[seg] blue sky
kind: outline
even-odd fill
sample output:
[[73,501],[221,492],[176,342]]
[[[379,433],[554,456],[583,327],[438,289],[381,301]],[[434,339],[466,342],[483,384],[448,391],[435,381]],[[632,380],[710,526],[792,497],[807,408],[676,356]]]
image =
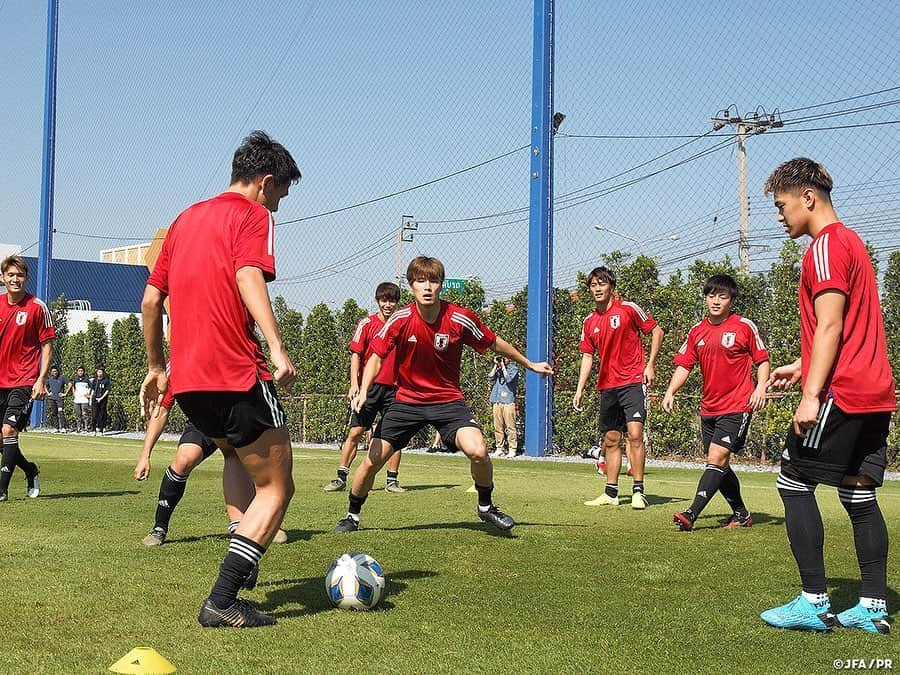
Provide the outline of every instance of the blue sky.
[[[96,260],[100,249],[148,238],[188,204],[227,187],[230,156],[243,134],[263,128],[292,150],[304,175],[276,216],[280,224],[277,237],[279,280],[271,287],[304,312],[321,300],[337,306],[350,296],[365,303],[377,282],[394,277],[395,248],[392,236],[404,213],[423,221],[403,260],[424,252],[444,258],[451,276],[480,276],[491,295],[502,297],[522,287],[527,273],[527,226],[520,213],[464,220],[523,208],[529,199],[527,149],[430,186],[326,216],[314,216],[403,190],[515,150],[529,143],[532,14],[530,2],[270,2],[263,7],[231,2],[157,3],[62,2],[60,16],[55,255]],[[787,133],[768,132],[748,142],[754,268],[765,268],[780,244],[780,231],[760,186],[776,164],[798,154],[820,158],[835,175],[838,211],[887,249],[898,240],[900,125],[900,104],[898,69],[900,10],[895,2],[781,3],[755,10],[718,3],[603,3],[563,0],[557,3],[556,108],[568,114],[557,142],[556,197],[599,182],[605,188],[635,177],[639,182],[559,211],[556,216],[556,285],[570,286],[578,269],[590,269],[602,253],[616,248],[656,255],[668,273],[682,256],[736,254],[737,184],[734,149],[725,137],[701,138],[656,161],[649,161],[690,140],[647,136],[703,134],[711,129],[707,118],[731,103],[742,113],[761,106],[783,109]],[[0,2],[0,54],[6,67],[0,86],[0,241],[28,246],[38,239],[46,3]],[[648,175],[709,148],[710,154],[644,179]],[[643,138],[580,138],[586,135],[631,135]],[[847,113],[803,122],[804,115]],[[797,130],[867,124],[828,131]]]

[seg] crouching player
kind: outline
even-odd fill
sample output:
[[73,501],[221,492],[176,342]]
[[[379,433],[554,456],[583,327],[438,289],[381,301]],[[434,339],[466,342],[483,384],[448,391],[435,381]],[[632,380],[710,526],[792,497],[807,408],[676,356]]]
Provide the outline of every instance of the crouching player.
[[[713,275],[707,281],[703,290],[709,316],[691,328],[685,341],[674,358],[676,367],[661,405],[667,413],[672,413],[676,393],[684,386],[694,365],[699,363],[703,382],[703,392],[700,406],[702,441],[707,462],[693,502],[689,508],[673,516],[674,523],[683,531],[690,531],[700,514],[718,490],[732,508],[732,516],[725,522],[725,527],[751,527],[752,519],[741,497],[739,481],[729,465],[730,454],[743,448],[746,439],[751,413],[764,407],[766,400],[766,385],[770,371],[769,357],[757,328],[753,322],[730,311],[738,292],[737,283],[729,275]],[[758,366],[756,386],[752,378],[752,365]]]
[[374,433],[367,457],[354,475],[349,498],[349,513],[336,526],[335,531],[347,532],[359,529],[360,513],[378,471],[397,449],[405,447],[412,436],[428,424],[434,426],[448,447],[461,450],[470,460],[472,476],[478,496],[478,517],[502,530],[510,530],[515,521],[492,503],[493,469],[481,428],[465,403],[460,386],[460,365],[463,345],[469,345],[481,353],[489,349],[545,376],[552,374],[552,368],[545,362],[533,363],[508,343],[497,336],[471,311],[440,299],[439,295],[445,275],[443,263],[434,257],[419,256],[410,263],[406,275],[416,302],[394,313],[373,341],[373,353],[365,368],[361,385],[353,406],[358,412],[365,406],[368,387],[375,381],[385,359],[394,351],[397,367],[398,388],[395,401],[381,419]]

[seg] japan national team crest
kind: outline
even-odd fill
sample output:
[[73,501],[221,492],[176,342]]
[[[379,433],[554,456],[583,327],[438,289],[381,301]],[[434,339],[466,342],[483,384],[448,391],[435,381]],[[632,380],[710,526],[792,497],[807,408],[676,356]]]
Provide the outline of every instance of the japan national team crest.
[[19,311],[16,316],[16,324],[22,327],[26,323],[28,315],[26,311]]
[[609,321],[611,329],[617,329],[620,324],[620,315],[611,315]]
[[736,333],[734,332],[725,332],[722,334],[721,345],[725,348],[729,348],[733,347],[735,343]]
[[449,335],[445,334],[437,333],[434,338],[434,346],[435,350],[440,351],[444,351],[449,344]]

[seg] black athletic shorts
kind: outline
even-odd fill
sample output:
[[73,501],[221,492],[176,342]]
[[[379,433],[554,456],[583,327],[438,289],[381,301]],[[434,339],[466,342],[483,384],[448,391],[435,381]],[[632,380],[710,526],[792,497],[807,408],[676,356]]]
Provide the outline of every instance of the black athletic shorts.
[[389,443],[396,449],[405,448],[413,435],[427,425],[433,426],[449,449],[456,449],[455,437],[458,430],[465,427],[473,427],[482,429],[462,399],[455,402],[427,404],[414,404],[399,402],[394,402],[382,416],[374,432],[373,436]]
[[283,427],[286,423],[285,416],[272,381],[258,381],[248,392],[188,392],[175,395],[177,402],[191,423],[205,435],[211,438],[223,438],[234,448],[244,447],[256,441],[265,430]]
[[866,476],[872,479],[876,486],[882,486],[886,464],[887,438],[891,414],[887,412],[856,414],[845,413],[834,402],[832,398],[820,407],[819,422],[803,436],[797,436],[791,423],[788,431],[781,463],[781,471],[785,476],[807,483],[840,486],[845,476]]
[[641,383],[637,383],[620,387],[602,390],[600,399],[599,422],[599,430],[601,434],[610,431],[619,431],[625,433],[628,422],[639,422],[643,424],[646,420],[647,415],[646,402],[646,386]]
[[731,413],[713,416],[701,416],[701,434],[704,452],[708,453],[710,445],[714,443],[731,451],[741,450],[745,444],[751,417],[751,413],[746,412],[742,413]]
[[394,403],[396,388],[382,384],[374,383],[368,387],[366,402],[362,409],[358,412],[351,410],[349,427],[363,427],[367,429],[371,427],[379,413],[383,415],[392,403]]
[[31,397],[32,389],[31,385],[18,387],[0,389],[0,416],[2,416],[3,424],[7,424],[15,428],[19,431],[24,431],[28,425],[32,407],[32,401]]
[[191,444],[199,446],[202,450],[202,461],[206,459],[214,453],[218,448],[214,441],[200,431],[189,421],[187,420],[184,431],[179,441],[179,445],[186,444]]

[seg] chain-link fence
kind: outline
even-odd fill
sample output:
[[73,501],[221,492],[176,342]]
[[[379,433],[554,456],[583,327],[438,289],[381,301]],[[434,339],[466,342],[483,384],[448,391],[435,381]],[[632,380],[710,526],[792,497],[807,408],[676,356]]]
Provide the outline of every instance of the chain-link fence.
[[[421,253],[442,258],[461,301],[481,312],[500,333],[523,348],[527,245],[533,8],[519,1],[436,3],[272,2],[262,20],[256,8],[203,1],[184,6],[98,2],[90,8],[63,0],[60,5],[54,256],[83,261],[139,261],[145,245],[187,205],[227,187],[230,155],[249,130],[263,128],[292,150],[304,175],[276,215],[278,279],[270,285],[301,372],[300,408],[290,414],[296,437],[312,442],[340,437],[345,420],[347,325],[374,307],[372,295],[378,282],[400,278],[410,258]],[[887,291],[900,221],[900,84],[896,73],[900,12],[895,2],[823,3],[812,17],[795,2],[749,11],[746,6],[642,3],[600,4],[583,0],[556,1],[555,108],[566,116],[555,139],[554,249],[556,304],[555,450],[574,451],[594,443],[591,416],[575,416],[570,406],[578,355],[572,340],[590,306],[578,276],[605,260],[624,275],[623,292],[654,314],[666,331],[655,396],[671,374],[670,357],[703,309],[698,296],[704,274],[721,269],[740,273],[742,235],[749,274],[740,275],[748,300],[741,309],[758,323],[777,360],[788,357],[795,342],[795,250],[783,250],[783,235],[761,186],[771,169],[786,159],[805,154],[825,163],[834,177],[837,212],[870,243]],[[37,238],[45,9],[40,3],[0,3],[0,33],[7,75],[1,83],[4,159],[1,165],[0,240],[34,255]],[[102,271],[89,283],[65,288],[73,343],[60,349],[67,376],[75,365],[108,362],[121,397],[137,387],[129,368],[142,358],[131,328],[114,340],[113,321],[124,314],[103,311],[104,298],[127,293],[137,313],[140,290],[109,287]],[[693,452],[694,391],[687,387],[681,417],[651,416],[651,435],[659,452]],[[463,374],[470,400],[488,427],[484,360],[475,359]],[[779,422],[754,422],[754,455],[782,431]],[[889,324],[893,363],[898,366],[898,326]],[[336,354],[321,368],[321,348],[332,339]],[[84,326],[90,316],[103,323],[105,348],[95,326]],[[122,406],[122,424],[135,424],[130,404]]]

